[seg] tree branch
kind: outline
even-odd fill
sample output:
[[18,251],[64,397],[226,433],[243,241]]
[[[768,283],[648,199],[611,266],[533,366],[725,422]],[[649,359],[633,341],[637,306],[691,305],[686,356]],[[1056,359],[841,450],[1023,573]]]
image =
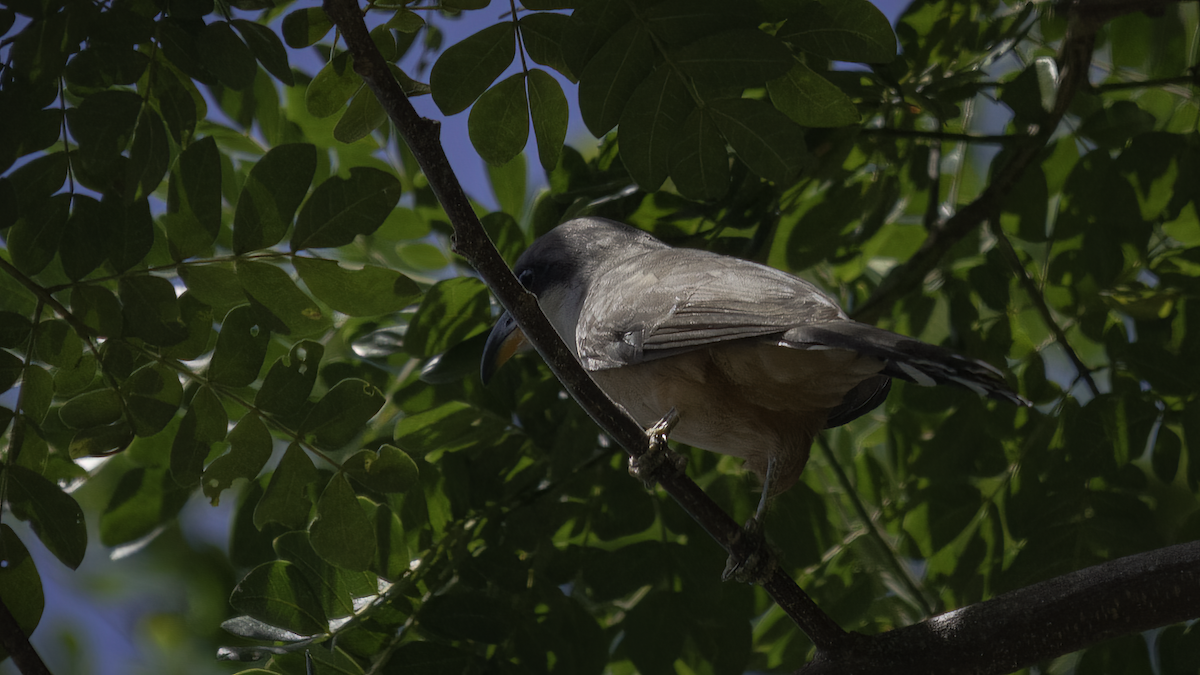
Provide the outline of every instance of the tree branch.
[[1200,542],[1192,542],[1123,558],[1067,574],[983,602],[930,618],[924,622],[861,640],[854,650],[834,659],[821,655],[796,673],[804,675],[871,675],[899,675],[932,673],[986,675],[1008,673],[1085,647],[1100,641],[1184,621],[1200,615]]
[[12,659],[20,672],[24,675],[51,675],[51,671],[47,667],[1,598],[0,601],[0,644]]
[[[354,61],[354,67],[374,93],[414,155],[454,229],[454,250],[470,262],[575,400],[632,457],[639,458],[649,449],[649,439],[644,429],[602,391],[580,365],[540,310],[535,297],[522,287],[486,235],[446,157],[439,138],[440,123],[419,116],[392,75],[387,64],[370,37],[356,0],[324,0],[323,9],[337,26]],[[758,552],[754,539],[743,536],[743,529],[682,472],[669,472],[660,479],[661,486],[736,559],[749,560]],[[787,574],[777,567],[763,586],[809,637],[821,653],[838,651],[855,641],[812,602]]]
[[1092,57],[1096,32],[1105,22],[1122,15],[1138,11],[1161,11],[1178,0],[1073,0],[1063,3],[1068,14],[1068,28],[1058,55],[1059,84],[1053,109],[1041,120],[1036,133],[1019,141],[1009,161],[995,172],[989,184],[977,198],[932,230],[925,241],[909,260],[893,269],[883,280],[868,299],[852,312],[855,319],[873,324],[901,297],[920,285],[928,273],[936,267],[951,247],[980,226],[1002,201],[1050,140],[1079,88],[1087,85],[1087,75]]

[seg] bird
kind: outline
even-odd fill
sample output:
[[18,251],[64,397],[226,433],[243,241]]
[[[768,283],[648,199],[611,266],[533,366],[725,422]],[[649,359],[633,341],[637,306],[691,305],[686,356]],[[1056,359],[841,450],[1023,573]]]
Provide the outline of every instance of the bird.
[[[999,369],[927,343],[851,319],[831,296],[806,280],[759,263],[697,249],[671,247],[646,232],[608,218],[584,217],[566,221],[540,237],[517,259],[513,271],[525,289],[535,295],[544,314],[594,381],[644,427],[652,426],[673,409],[679,414],[670,439],[699,448],[744,459],[744,467],[761,479],[762,493],[752,522],[761,523],[771,500],[797,483],[815,438],[822,430],[843,425],[878,407],[887,396],[893,377],[926,386],[949,384],[1022,406],[1031,404],[1009,387]],[[532,347],[508,312],[499,316],[486,341],[480,369],[485,384],[511,356]]]

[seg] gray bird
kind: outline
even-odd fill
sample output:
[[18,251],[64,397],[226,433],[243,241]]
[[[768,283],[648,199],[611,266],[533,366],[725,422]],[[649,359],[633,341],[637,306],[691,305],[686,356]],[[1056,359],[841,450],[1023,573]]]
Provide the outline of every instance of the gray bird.
[[[832,298],[804,279],[753,262],[699,250],[673,248],[642,231],[611,220],[588,217],[568,221],[538,239],[519,257],[513,270],[525,288],[536,295],[542,311],[597,384],[645,427],[658,422],[673,407],[680,414],[670,438],[702,449],[743,458],[745,467],[762,479],[763,490],[754,521],[760,522],[770,499],[794,485],[806,463],[813,440],[819,431],[844,424],[881,405],[895,377],[926,386],[953,384],[993,398],[1029,406],[992,366],[917,340],[851,320]],[[481,371],[485,382],[513,354],[531,348],[510,314],[503,313],[487,339]]]

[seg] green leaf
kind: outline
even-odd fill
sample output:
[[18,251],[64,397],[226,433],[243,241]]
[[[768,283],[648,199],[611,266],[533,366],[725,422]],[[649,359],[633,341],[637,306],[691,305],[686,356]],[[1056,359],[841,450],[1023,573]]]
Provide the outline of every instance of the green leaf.
[[157,189],[168,169],[170,160],[170,147],[166,127],[161,116],[151,108],[147,106],[142,108],[135,130],[130,153],[130,160],[126,168],[126,193],[130,200],[148,197]]
[[190,79],[185,84],[172,68],[160,67],[151,69],[151,89],[157,101],[158,109],[176,144],[184,145],[191,138],[198,120],[197,103],[188,87],[194,88]]
[[549,173],[557,166],[566,136],[569,118],[569,105],[560,85],[550,74],[538,69],[533,69],[529,72],[528,91],[530,112],[540,161],[544,170]]
[[332,22],[320,7],[307,8],[294,10],[285,16],[282,25],[282,31],[286,44],[290,47],[297,49],[310,46],[321,40],[333,27]]
[[278,558],[293,563],[302,572],[320,601],[324,615],[328,617],[347,617],[355,614],[354,598],[377,594],[377,580],[373,575],[345,570],[332,565],[320,556],[312,544],[312,537],[308,531],[299,530],[286,533],[274,539],[272,545]]
[[291,419],[305,412],[306,403],[318,376],[318,368],[325,349],[320,343],[306,340],[293,345],[286,359],[282,356],[272,365],[255,397],[255,405],[262,410],[285,419]]
[[404,347],[407,352],[416,356],[424,357],[442,353],[452,346],[488,328],[491,322],[491,307],[486,287],[478,278],[460,277],[439,282],[430,288],[413,318],[405,335]]
[[148,199],[139,199],[126,206],[114,198],[107,197],[101,201],[101,208],[106,217],[110,219],[108,227],[107,263],[113,272],[122,273],[141,263],[153,246],[156,232],[150,210]]
[[396,425],[395,436],[397,443],[408,451],[421,456],[436,452],[457,452],[480,446],[489,447],[498,445],[509,434],[509,424],[492,413],[460,401],[452,401],[429,410],[402,418]]
[[380,576],[389,580],[398,580],[408,572],[411,558],[402,523],[394,511],[385,504],[377,505],[363,497],[359,497],[359,503],[368,514],[376,540],[376,559],[373,564],[373,570]]
[[501,210],[516,218],[520,216],[524,209],[527,195],[527,163],[523,154],[518,154],[509,161],[498,165],[485,165],[490,189],[495,196]]
[[68,165],[68,156],[66,152],[59,151],[31,159],[29,162],[14,170],[6,176],[6,181],[11,184],[14,196],[23,209],[43,201],[59,190],[66,181]]
[[[32,635],[39,624],[45,605],[42,583],[34,561],[18,536],[7,523],[0,523],[0,557],[4,564],[0,565],[0,599],[6,607],[22,633],[27,636]],[[4,648],[0,646],[0,661],[10,656]]]
[[204,66],[226,86],[239,91],[247,89],[253,84],[257,69],[254,55],[246,44],[234,32],[229,22],[221,21],[214,21],[203,28],[197,38],[198,51]]
[[246,295],[256,301],[260,317],[269,323],[272,331],[303,338],[324,332],[332,326],[332,319],[312,300],[298,288],[286,271],[271,264],[242,259],[235,263],[236,273]]
[[859,121],[859,113],[852,100],[843,91],[802,63],[796,62],[786,74],[766,83],[773,105],[796,123],[806,127],[833,127],[849,125]]
[[317,187],[299,213],[290,248],[295,251],[307,248],[338,247],[352,242],[357,235],[371,234],[380,226],[397,203],[401,195],[401,182],[390,173],[368,167],[351,167],[349,179],[332,176]]
[[34,346],[37,357],[53,366],[64,367],[71,367],[75,365],[83,353],[83,342],[73,329],[69,323],[61,319],[54,319],[37,324],[34,330]]
[[472,108],[468,121],[468,132],[473,145],[481,157],[491,165],[506,164],[523,150],[528,140],[529,130],[529,107],[523,73],[517,73],[502,81],[484,93]]
[[777,32],[777,37],[801,49],[832,60],[866,63],[890,63],[896,56],[896,38],[885,15],[868,0],[808,0],[800,6]]
[[613,35],[633,18],[633,11],[630,5],[622,0],[597,0],[584,3],[570,15],[568,23],[564,26],[561,39],[561,48],[565,62],[575,75],[579,76],[591,62],[597,53]]
[[515,57],[515,39],[512,22],[505,21],[488,27],[466,38],[445,50],[438,58],[430,73],[430,84],[433,100],[444,115],[456,114],[466,109],[504,72]]
[[135,435],[144,437],[153,435],[164,429],[174,416],[183,400],[183,388],[177,372],[162,364],[152,363],[144,366],[136,371],[121,384],[121,391]]
[[120,420],[112,424],[81,429],[71,439],[68,448],[71,458],[86,456],[92,456],[96,457],[109,455],[126,449],[134,439],[134,435],[126,420]]
[[421,295],[420,289],[412,280],[396,271],[369,265],[357,270],[344,269],[336,261],[297,257],[292,261],[300,277],[312,293],[320,300],[339,312],[352,316],[374,316],[396,312],[415,302]]
[[344,143],[352,143],[365,137],[374,131],[386,122],[388,117],[373,91],[367,87],[361,87],[352,99],[349,106],[339,120],[333,132],[335,138]]
[[278,523],[290,529],[304,529],[307,524],[312,503],[309,488],[318,480],[318,474],[311,460],[298,444],[292,443],[288,448],[271,477],[265,492],[255,508],[253,520],[256,527],[261,530],[269,523]]
[[122,402],[119,393],[111,389],[98,389],[75,397],[65,402],[59,410],[59,418],[66,427],[72,429],[83,429],[111,423],[121,419],[123,413]]
[[177,170],[172,174],[168,196],[168,214],[163,218],[173,257],[178,261],[207,251],[216,239],[221,223],[221,155],[214,138],[210,136],[193,143],[184,150],[179,157]]
[[752,171],[766,179],[785,185],[795,179],[803,168],[808,157],[805,145],[803,130],[776,109],[759,100],[749,99],[723,99],[710,102],[709,107],[713,121],[738,156]]
[[74,207],[64,229],[59,252],[64,271],[71,280],[81,279],[98,267],[106,258],[109,220],[101,207],[101,203],[90,197],[80,195],[75,197]]
[[293,75],[288,63],[287,53],[279,37],[274,31],[267,27],[257,23],[241,19],[233,19],[231,23],[239,32],[253,54],[267,71],[286,86],[293,86],[294,82]]
[[101,543],[106,546],[118,546],[141,538],[155,531],[163,522],[174,518],[187,500],[188,492],[176,485],[169,475],[166,467],[139,468],[128,470],[121,476],[110,500],[100,518]]
[[122,277],[118,283],[118,293],[122,303],[125,336],[140,338],[153,345],[166,346],[179,343],[187,338],[187,328],[182,322],[174,286],[165,278],[146,275]]
[[233,228],[233,248],[235,253],[240,254],[273,246],[283,239],[315,175],[317,160],[316,146],[305,143],[276,145],[251,168],[238,199]]
[[67,121],[71,132],[79,144],[77,159],[88,174],[100,176],[113,171],[120,155],[126,148],[133,133],[143,103],[140,96],[130,91],[108,90],[86,97],[78,106],[67,113]]
[[672,54],[671,61],[687,75],[699,83],[717,87],[729,87],[742,88],[761,85],[786,73],[795,61],[787,47],[780,41],[756,28],[741,28],[701,38]]
[[60,194],[41,201],[22,210],[21,218],[6,232],[6,241],[13,265],[26,275],[35,275],[46,267],[54,257],[59,248],[62,235],[67,224],[71,199],[70,195]]
[[202,490],[213,506],[217,506],[221,493],[230,487],[237,478],[253,480],[263,468],[271,455],[273,444],[270,433],[258,415],[252,413],[244,416],[228,434],[229,452],[216,458],[205,469],[201,480]]
[[256,379],[264,361],[270,340],[270,331],[262,325],[251,307],[243,305],[230,311],[223,320],[208,371],[208,379],[214,383],[235,387],[247,386]]
[[[19,410],[25,413],[27,419],[40,426],[45,418],[55,395],[55,380],[48,371],[32,363],[23,373],[22,391]],[[82,362],[82,358],[75,363]]]
[[209,351],[214,342],[215,332],[213,328],[214,320],[216,316],[210,306],[202,302],[192,293],[186,292],[179,297],[180,315],[187,331],[187,339],[162,350],[163,357],[181,360],[195,360]]
[[638,23],[632,22],[613,35],[590,61],[581,74],[578,91],[579,110],[588,129],[596,137],[602,137],[618,123],[629,99],[638,86],[651,74],[657,63],[657,57],[650,34]]
[[183,417],[177,434],[172,445],[170,464],[172,477],[182,487],[192,487],[198,483],[202,474],[205,461],[211,451],[212,444],[225,440],[228,424],[228,417],[222,404],[210,387],[202,386],[193,397]]
[[190,293],[196,296],[199,300],[212,307],[216,316],[223,316],[236,306],[245,304],[247,299],[238,280],[232,263],[219,262],[196,265],[187,265],[179,267],[179,273]]
[[480,220],[488,236],[509,265],[512,265],[527,246],[525,235],[514,217],[505,212],[494,212],[486,215]]
[[27,345],[29,336],[33,327],[31,322],[24,315],[9,311],[0,311],[0,348],[23,348]]
[[33,530],[49,551],[65,565],[74,570],[81,564],[87,547],[87,529],[82,510],[76,500],[59,487],[42,476],[22,466],[10,465],[4,469],[5,484],[7,488],[7,503],[18,518],[29,522]]
[[99,335],[107,337],[120,337],[123,331],[122,309],[120,303],[111,291],[101,286],[89,285],[76,285],[71,291],[70,308],[77,318]]
[[365,380],[349,378],[338,382],[314,405],[301,426],[302,432],[314,438],[315,442],[323,447],[336,448],[345,445],[363,432],[366,424],[383,406],[385,399],[379,389]]
[[705,109],[697,108],[688,117],[670,154],[670,176],[681,194],[691,199],[715,199],[727,192],[729,181],[729,163],[724,140]]
[[356,571],[365,571],[369,568],[375,553],[375,538],[369,521],[359,504],[353,489],[343,472],[338,472],[329,482],[317,503],[317,515],[309,528],[310,538],[313,548],[325,560],[336,567]]
[[376,451],[362,450],[349,458],[342,464],[342,469],[347,475],[371,490],[383,493],[403,493],[418,483],[418,467],[408,455],[395,446],[384,444]]
[[331,116],[342,110],[353,94],[363,87],[362,79],[353,68],[353,60],[350,52],[342,52],[329,61],[310,82],[305,93],[305,102],[308,112],[316,118],[323,118]]
[[621,160],[633,179],[646,191],[657,191],[670,172],[671,153],[690,114],[695,108],[695,103],[686,86],[669,64],[663,64],[634,90],[620,119],[619,134]]
[[70,397],[82,391],[94,382],[98,364],[96,357],[91,352],[85,352],[83,356],[75,366],[68,368],[55,368],[52,374],[55,395],[61,398]]
[[534,62],[555,69],[573,83],[578,81],[568,66],[562,52],[561,42],[563,33],[569,21],[569,16],[552,13],[534,13],[521,17],[519,21],[521,39],[526,52]]
[[21,377],[24,370],[24,364],[23,360],[15,356],[6,350],[0,350],[0,393],[8,391]]
[[1117,101],[1108,107],[1100,109],[1085,119],[1079,129],[1079,134],[1091,139],[1103,147],[1111,149],[1124,147],[1128,140],[1139,134],[1153,131],[1155,123],[1154,116],[1143,110],[1133,101]]
[[230,597],[230,605],[235,609],[270,625],[285,629],[301,635],[315,635],[326,631],[327,627],[323,611],[317,596],[299,569],[292,564],[282,560],[263,564],[252,570],[234,589]]

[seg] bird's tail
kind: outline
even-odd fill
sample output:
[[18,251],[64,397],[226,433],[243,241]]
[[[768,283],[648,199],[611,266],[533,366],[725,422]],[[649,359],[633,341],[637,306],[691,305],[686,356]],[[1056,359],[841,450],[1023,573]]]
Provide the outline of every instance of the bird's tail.
[[948,350],[859,322],[847,321],[796,327],[785,333],[784,340],[796,347],[804,349],[842,349],[856,352],[884,361],[883,374],[925,386],[949,384],[966,388],[978,394],[1024,406],[1032,404],[1012,390],[999,370],[984,362],[960,356]]

